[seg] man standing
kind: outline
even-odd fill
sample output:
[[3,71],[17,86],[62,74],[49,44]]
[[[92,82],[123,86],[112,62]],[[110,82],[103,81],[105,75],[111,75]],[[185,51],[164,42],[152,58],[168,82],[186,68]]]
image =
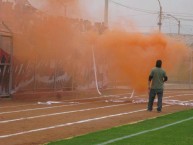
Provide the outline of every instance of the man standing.
[[153,107],[153,106],[154,101],[156,94],[158,98],[157,107],[157,112],[161,112],[162,110],[162,102],[164,86],[164,81],[165,83],[168,79],[168,78],[165,71],[161,68],[162,64],[162,61],[161,60],[157,60],[156,63],[156,67],[154,67],[151,71],[150,75],[149,76],[148,86],[149,92],[149,96],[148,109],[146,110],[151,111],[152,111]]

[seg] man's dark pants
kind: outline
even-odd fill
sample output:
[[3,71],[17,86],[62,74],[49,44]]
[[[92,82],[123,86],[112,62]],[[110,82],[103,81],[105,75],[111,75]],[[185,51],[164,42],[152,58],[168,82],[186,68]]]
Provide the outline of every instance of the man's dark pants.
[[148,110],[148,111],[152,111],[153,107],[153,104],[156,94],[158,98],[157,107],[157,111],[161,111],[162,109],[162,105],[163,91],[162,89],[151,89],[149,95]]

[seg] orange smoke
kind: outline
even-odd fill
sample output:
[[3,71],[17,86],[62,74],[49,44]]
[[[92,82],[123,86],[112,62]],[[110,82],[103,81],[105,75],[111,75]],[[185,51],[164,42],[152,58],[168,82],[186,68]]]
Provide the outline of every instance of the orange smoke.
[[[34,60],[38,58],[39,61],[46,59],[56,59],[63,63],[62,68],[71,75],[77,74],[77,79],[73,81],[81,79],[86,75],[93,80],[91,74],[93,75],[92,64],[92,54],[91,47],[94,46],[98,69],[99,72],[105,74],[106,80],[110,81],[112,80],[129,82],[129,86],[137,91],[147,91],[147,82],[150,71],[155,65],[156,59],[161,59],[163,62],[163,67],[167,73],[174,72],[178,65],[186,56],[188,52],[186,46],[167,37],[159,33],[145,35],[138,33],[130,33],[118,30],[108,31],[101,35],[88,25],[88,31],[81,32],[79,29],[83,27],[77,20],[60,17],[49,16],[43,13],[31,10],[26,13],[17,5],[13,10],[11,4],[5,4],[5,7],[1,7],[0,11],[0,15],[7,25],[14,30],[14,53],[15,57],[23,61],[28,60]],[[58,5],[61,1],[50,0],[49,2]],[[91,73],[85,75],[84,72]]]
[[128,81],[130,86],[137,91],[147,91],[147,83],[149,74],[151,70],[155,65],[156,60],[161,59],[163,63],[162,67],[166,70],[167,74],[173,72],[177,68],[179,63],[187,56],[188,50],[185,45],[175,41],[167,37],[162,34],[158,33],[148,35],[144,35],[139,33],[129,33],[122,31],[111,31],[106,33],[98,39],[97,48],[105,53],[109,63],[111,64],[110,71],[109,75],[117,79],[117,81],[121,80]]

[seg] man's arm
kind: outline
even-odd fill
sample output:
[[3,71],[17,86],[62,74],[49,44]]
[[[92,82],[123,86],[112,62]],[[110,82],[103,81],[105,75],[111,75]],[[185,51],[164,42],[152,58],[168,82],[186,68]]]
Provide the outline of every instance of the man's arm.
[[148,88],[150,91],[150,87],[151,81],[153,78],[154,77],[150,75],[149,77],[148,84]]
[[168,78],[165,71],[164,70],[164,75],[163,80],[165,83],[168,79]]
[[165,82],[169,79],[168,78],[166,75],[164,78],[164,82]]

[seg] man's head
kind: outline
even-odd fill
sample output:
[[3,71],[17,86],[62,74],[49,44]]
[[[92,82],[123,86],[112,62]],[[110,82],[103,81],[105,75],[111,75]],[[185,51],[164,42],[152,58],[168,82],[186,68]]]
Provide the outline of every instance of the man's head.
[[156,63],[156,67],[161,68],[162,64],[162,61],[161,60],[157,60]]

